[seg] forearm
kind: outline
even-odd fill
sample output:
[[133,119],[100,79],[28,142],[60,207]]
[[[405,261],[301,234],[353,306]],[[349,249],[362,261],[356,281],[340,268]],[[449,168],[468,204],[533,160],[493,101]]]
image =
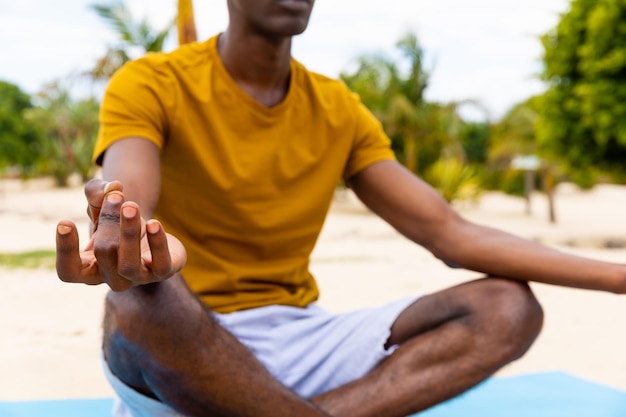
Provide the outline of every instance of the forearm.
[[353,189],[365,204],[410,240],[428,249],[436,256],[449,264],[495,276],[573,287],[601,290],[626,294],[626,265],[598,261],[567,254],[531,241],[525,240],[504,232],[472,223],[460,218],[432,188],[397,163],[389,161],[383,161],[372,165],[353,177],[350,182]]
[[161,182],[160,161],[160,152],[154,144],[145,139],[139,138],[126,138],[112,144],[105,153],[103,161],[103,179],[107,181],[120,181],[123,187],[125,199],[137,203],[141,210],[142,217],[149,220],[153,215],[159,198]]
[[626,293],[626,265],[606,262],[569,254],[501,231],[461,220],[458,224],[448,226],[456,228],[454,233],[442,233],[447,239],[438,243],[436,247],[432,248],[434,255],[441,259],[467,269],[485,273],[491,275],[572,287],[608,291],[618,293]]
[[[157,220],[143,220],[152,217],[159,197],[160,181],[159,148],[145,139],[129,138],[116,142],[110,146],[104,158],[104,180],[92,180],[85,187],[89,216],[95,225],[90,242],[84,250],[80,250],[75,224],[67,220],[61,221],[57,229],[57,272],[61,280],[68,282],[79,282],[93,285],[105,283],[115,291],[123,291],[134,286],[164,281],[180,271],[186,262],[186,252],[182,243],[174,236],[166,232]],[[110,182],[105,180],[120,180]]]

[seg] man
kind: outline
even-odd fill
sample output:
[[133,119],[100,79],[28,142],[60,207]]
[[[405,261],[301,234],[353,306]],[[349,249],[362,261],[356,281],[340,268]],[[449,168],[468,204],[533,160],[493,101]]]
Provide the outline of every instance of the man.
[[[405,416],[444,401],[472,387],[527,351],[541,329],[542,311],[525,281],[532,281],[623,293],[626,289],[626,267],[568,255],[462,219],[431,188],[396,162],[379,123],[342,84],[309,72],[291,58],[291,38],[306,29],[314,0],[228,0],[229,26],[224,33],[201,44],[186,46],[170,54],[152,55],[125,66],[111,82],[103,103],[101,132],[94,156],[102,164],[104,180],[92,180],[85,189],[95,232],[85,251],[80,252],[75,225],[61,220],[57,232],[57,270],[62,281],[109,285],[113,291],[107,296],[103,349],[106,373],[121,400],[117,415],[155,416]],[[447,263],[483,273],[486,277],[426,296],[399,301],[386,306],[334,316],[316,307],[317,288],[307,264],[336,186],[342,177],[369,208],[414,242],[421,245]]]

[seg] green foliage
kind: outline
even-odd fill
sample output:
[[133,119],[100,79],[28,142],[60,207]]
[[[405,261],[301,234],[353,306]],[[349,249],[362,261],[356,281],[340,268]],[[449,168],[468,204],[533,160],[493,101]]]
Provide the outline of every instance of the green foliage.
[[487,130],[464,128],[464,123],[458,113],[459,102],[443,104],[427,102],[424,98],[424,92],[428,85],[429,72],[425,70],[423,57],[424,53],[415,34],[409,33],[396,44],[401,53],[401,60],[394,61],[381,54],[376,54],[360,57],[357,70],[353,74],[342,73],[341,78],[349,87],[358,94],[363,102],[381,121],[386,132],[392,140],[392,146],[397,155],[407,168],[416,173],[422,174],[442,156],[465,159],[466,155],[462,141],[463,137],[472,148],[472,157],[479,159],[485,150],[479,148],[481,142],[486,142]]
[[455,158],[442,158],[429,167],[423,178],[436,189],[449,202],[457,200],[473,200],[477,199],[481,191],[481,183],[476,168],[465,164],[461,161]]
[[396,45],[400,50],[409,63],[409,69],[408,76],[399,83],[399,87],[402,93],[409,101],[418,105],[424,101],[423,95],[428,83],[429,77],[429,73],[425,71],[423,63],[423,56],[424,52],[419,43],[417,37],[414,33],[409,33],[399,41]]
[[17,167],[23,176],[29,176],[37,160],[38,154],[39,140],[36,129],[25,119],[25,114],[32,106],[31,99],[29,95],[21,91],[19,87],[8,82],[0,81],[0,173],[9,167]]
[[397,63],[382,55],[372,55],[360,57],[357,70],[352,74],[341,73],[342,80],[354,91],[358,94],[363,102],[381,121],[387,133],[392,139],[394,149],[410,170],[417,171],[418,163],[417,143],[421,142],[419,147],[422,152],[426,125],[423,94],[428,82],[428,74],[423,67],[423,52],[415,35],[410,33],[396,44],[409,64],[402,67],[409,69],[405,73],[401,73],[400,68],[402,63]]
[[574,0],[569,11],[563,15],[557,27],[542,37],[545,69],[542,75],[550,87],[542,98],[537,128],[540,150],[558,161],[571,179],[582,185],[588,185],[597,177],[610,173],[614,178],[623,177],[626,172],[626,65],[626,6],[622,0]]
[[398,81],[399,76],[395,65],[384,56],[380,55],[369,55],[359,57],[356,71],[352,74],[342,73],[341,78],[351,90],[358,93],[362,102],[376,115],[380,118],[385,112],[389,104],[390,98],[390,94],[381,94],[382,91],[389,87],[394,86]]
[[[484,182],[485,188],[503,191],[508,194],[524,196],[524,172],[511,166],[514,158],[524,156],[540,156],[536,138],[537,121],[539,117],[539,109],[542,97],[536,96],[519,103],[509,110],[501,120],[492,124],[487,159],[487,166],[484,173]],[[541,184],[537,184],[537,189],[542,189]]]
[[52,269],[55,267],[56,257],[56,252],[53,250],[35,250],[37,251],[32,251],[20,253],[0,253],[0,267],[12,269],[19,268],[34,269],[41,268]]
[[460,142],[465,151],[468,162],[472,164],[482,164],[486,163],[488,156],[488,151],[491,138],[490,137],[490,124],[486,122],[468,122],[461,125],[459,133]]
[[58,186],[66,186],[69,176],[75,173],[79,173],[84,181],[90,177],[91,163],[91,155],[97,135],[99,105],[95,98],[77,100],[72,98],[67,87],[59,83],[51,83],[38,96],[38,106],[30,109],[27,113],[28,120],[39,129],[41,137],[41,157],[39,161],[38,172],[44,175],[52,175],[55,179]]
[[341,77],[348,87],[357,93],[365,105],[379,118],[386,132],[392,140],[392,146],[398,157],[408,169],[426,178],[449,200],[474,196],[481,186],[476,169],[468,167],[467,163],[481,163],[486,161],[490,132],[488,123],[466,123],[459,114],[460,106],[470,101],[443,103],[428,102],[424,98],[424,92],[428,85],[429,72],[424,69],[423,51],[415,34],[409,33],[396,44],[401,53],[401,60],[395,62],[383,55],[377,54],[359,57],[357,70],[351,74],[343,73]]
[[507,194],[518,196],[524,196],[525,191],[524,182],[524,171],[507,168],[502,169],[487,169],[483,174],[483,182],[484,188],[488,189],[501,191]]
[[159,31],[152,28],[146,19],[136,20],[122,1],[116,1],[110,4],[97,4],[92,6],[93,10],[120,36],[117,44],[110,46],[104,56],[97,61],[96,65],[90,72],[91,77],[96,80],[107,80],[125,63],[132,59],[137,57],[136,50],[141,54],[152,52],[159,52],[163,50],[164,43],[175,24],[175,18]]
[[504,170],[508,168],[513,158],[517,156],[535,154],[538,152],[536,140],[536,128],[540,98],[534,97],[514,106],[499,122],[492,124],[491,131],[490,144],[488,154],[488,162],[490,167],[497,170]]

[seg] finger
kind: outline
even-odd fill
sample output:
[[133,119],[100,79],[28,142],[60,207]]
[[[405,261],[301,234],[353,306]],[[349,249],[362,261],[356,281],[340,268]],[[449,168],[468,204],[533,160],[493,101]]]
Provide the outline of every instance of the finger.
[[146,224],[146,232],[150,248],[151,258],[146,262],[152,273],[155,277],[163,281],[173,275],[172,263],[166,234],[161,224],[157,220],[151,219]]
[[175,237],[169,234],[166,234],[169,248],[170,256],[172,263],[172,269],[174,272],[178,272],[185,266],[187,259],[187,253],[181,241]]
[[79,252],[79,244],[78,233],[74,224],[68,220],[63,220],[58,223],[56,231],[56,268],[58,277],[65,282],[80,282],[82,262]]
[[120,236],[120,212],[124,199],[123,194],[118,191],[114,191],[107,194],[104,199],[99,215],[98,220],[99,225],[94,237],[94,253],[104,280],[113,291],[120,291],[129,288],[132,284],[126,279],[120,276],[118,272],[118,252]]
[[96,230],[98,224],[100,211],[103,204],[104,198],[109,192],[116,191],[122,192],[123,190],[122,184],[118,181],[109,182],[99,179],[92,179],[86,185],[84,191],[88,202],[87,213],[93,223],[93,228],[92,232]]
[[140,277],[142,267],[141,254],[142,221],[137,204],[133,202],[125,202],[121,208],[121,215],[120,238],[118,253],[118,273],[123,277],[129,280],[133,281]]
[[99,214],[100,209],[102,205],[102,201],[104,197],[104,189],[106,186],[107,182],[103,180],[99,179],[92,179],[85,185],[84,190],[88,205],[87,208],[87,214],[94,224],[97,222]]

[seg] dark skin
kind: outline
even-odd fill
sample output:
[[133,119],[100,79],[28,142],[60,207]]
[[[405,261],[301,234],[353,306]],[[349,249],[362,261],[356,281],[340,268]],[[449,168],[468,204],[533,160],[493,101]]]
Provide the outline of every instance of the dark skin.
[[301,4],[294,9],[290,8],[285,9],[280,6],[281,2],[260,1],[256,3],[251,1],[232,0],[228,2],[230,21],[229,27],[219,39],[218,44],[219,53],[225,67],[231,76],[248,95],[267,107],[272,107],[282,102],[288,90],[290,67],[292,36],[302,33],[307,27],[314,0],[295,1]]
[[[569,255],[460,218],[433,189],[393,160],[373,164],[350,179],[349,185],[367,206],[412,241],[423,246],[445,262],[486,274],[484,278],[420,298],[400,314],[393,324],[387,345],[398,344],[400,349],[367,376],[311,399],[301,399],[273,379],[248,350],[214,321],[209,311],[189,292],[179,272],[187,260],[184,245],[151,218],[159,198],[160,180],[160,154],[155,145],[145,139],[129,137],[114,143],[106,152],[103,164],[104,181],[94,180],[86,186],[89,214],[95,225],[95,232],[85,251],[80,251],[75,225],[68,221],[60,221],[57,234],[57,270],[62,281],[96,284],[105,283],[114,290],[107,295],[104,350],[110,369],[127,384],[191,416],[404,416],[427,408],[467,390],[525,352],[541,331],[542,311],[526,282],[531,281],[622,293],[626,292],[626,266]],[[314,2],[283,3],[270,0],[229,0],[230,25],[217,44],[224,65],[243,90],[268,108],[282,102],[288,90],[291,38],[305,29]]]

